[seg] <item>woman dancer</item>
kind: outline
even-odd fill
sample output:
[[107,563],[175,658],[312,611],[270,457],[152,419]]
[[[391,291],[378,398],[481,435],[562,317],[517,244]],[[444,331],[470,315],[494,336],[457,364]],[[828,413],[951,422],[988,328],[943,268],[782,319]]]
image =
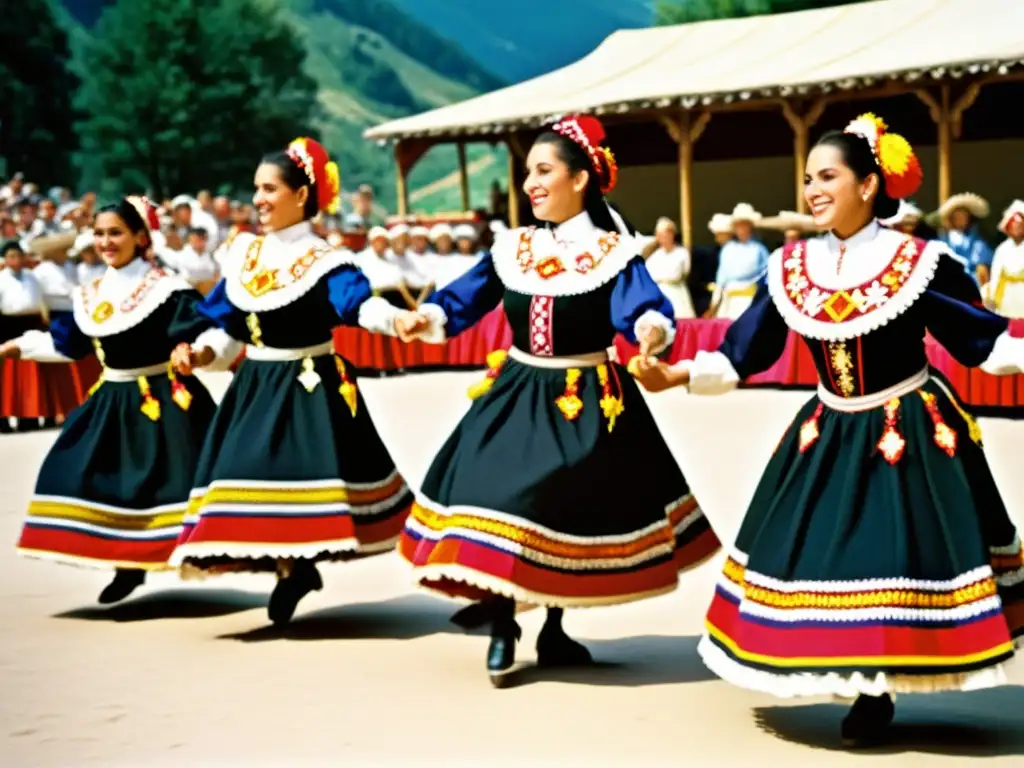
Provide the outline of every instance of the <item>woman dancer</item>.
[[72,412],[42,465],[17,550],[23,554],[67,563],[116,569],[114,579],[100,594],[99,603],[119,602],[144,582],[146,571],[164,569],[180,532],[198,452],[215,407],[203,384],[191,377],[178,378],[168,364],[174,346],[192,339],[232,362],[230,339],[194,310],[203,298],[186,283],[149,264],[143,257],[150,243],[145,202],[124,200],[98,210],[95,222],[95,244],[108,268],[103,277],[74,291],[72,314],[55,318],[48,332],[30,331],[0,347],[0,357],[16,357],[47,362],[69,362],[95,353],[103,365],[102,377],[85,403]]
[[515,601],[545,605],[549,615],[536,643],[539,665],[588,663],[590,652],[567,636],[561,624],[563,608],[624,603],[674,590],[678,572],[704,560],[719,546],[634,383],[605,353],[617,330],[655,354],[674,339],[673,308],[648,274],[634,241],[603,199],[615,184],[617,169],[597,119],[573,116],[557,123],[537,139],[528,155],[525,187],[536,217],[550,226],[509,230],[471,271],[431,297],[418,313],[404,313],[395,321],[398,334],[437,342],[467,329],[503,300],[515,339],[507,360],[497,353],[473,405],[434,460],[402,536],[399,551],[413,565],[417,582],[451,596],[491,600],[492,631],[486,666],[495,687],[506,685],[521,632],[514,618]]
[[[172,563],[191,571],[277,571],[278,581],[269,602],[269,617],[276,625],[289,622],[301,597],[323,586],[316,562],[380,553],[393,549],[413,498],[377,433],[348,363],[333,352],[332,331],[336,325],[390,326],[397,310],[380,297],[371,297],[370,284],[350,258],[313,235],[310,221],[319,211],[334,212],[339,188],[337,170],[320,144],[306,138],[293,141],[286,151],[266,155],[256,171],[254,200],[265,236],[239,233],[223,261],[223,279],[198,309],[237,339],[247,341],[246,357],[218,409],[200,457],[184,529]],[[174,358],[180,372],[205,363],[211,352],[198,344],[177,349]]]
[[978,426],[943,378],[928,368],[923,337],[930,331],[962,364],[1008,374],[1024,361],[1023,341],[1007,336],[1007,321],[982,309],[976,286],[944,244],[881,228],[876,219],[894,216],[898,199],[912,195],[921,182],[921,169],[908,144],[870,113],[857,119],[844,131],[825,134],[809,155],[804,194],[817,225],[831,234],[777,250],[770,261],[767,288],[730,329],[722,348],[674,366],[640,361],[638,378],[651,391],[689,382],[691,393],[717,393],[732,388],[740,379],[770,367],[783,351],[790,327],[803,337],[814,357],[820,378],[818,395],[805,405],[782,439],[757,488],[711,606],[699,650],[710,669],[734,684],[784,697],[830,694],[857,699],[842,725],[843,740],[853,745],[877,739],[894,716],[892,693],[980,688],[1004,682],[1000,665],[1013,655],[1015,638],[1024,633],[1024,576],[1020,543],[986,462]]

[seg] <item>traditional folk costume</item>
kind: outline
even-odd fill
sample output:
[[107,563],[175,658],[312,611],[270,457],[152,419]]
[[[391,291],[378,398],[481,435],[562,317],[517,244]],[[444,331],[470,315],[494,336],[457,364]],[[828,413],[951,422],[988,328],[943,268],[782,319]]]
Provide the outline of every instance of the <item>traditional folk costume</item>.
[[962,364],[1008,373],[1002,359],[1024,360],[1020,341],[1007,337],[1007,321],[981,309],[979,292],[944,246],[872,224],[844,242],[832,235],[793,244],[772,255],[766,285],[749,310],[733,324],[721,349],[689,360],[691,393],[715,394],[730,389],[741,379],[770,367],[784,350],[789,328],[800,334],[814,358],[820,377],[818,394],[804,406],[782,438],[757,487],[711,605],[699,651],[709,668],[731,683],[784,697],[826,694],[875,697],[894,692],[981,688],[1005,681],[1000,665],[1013,655],[1014,639],[1024,633],[1024,570],[1019,539],[985,460],[978,426],[945,379],[928,367],[923,339],[928,331]]
[[[278,571],[286,588],[303,593],[321,586],[312,563],[384,553],[394,547],[412,502],[411,493],[378,435],[358,388],[351,365],[333,352],[332,329],[338,325],[388,325],[396,310],[372,294],[370,284],[349,257],[329,247],[306,221],[262,237],[240,232],[224,259],[223,278],[199,310],[233,337],[246,342],[246,355],[218,409],[199,460],[184,529],[171,563],[191,571]],[[309,139],[304,162],[315,163],[317,179],[326,180],[326,152]],[[279,617],[271,603],[273,621],[290,619],[294,603]]]
[[[720,318],[735,319],[750,305],[764,275],[769,255],[767,248],[762,242],[753,239],[743,242],[733,239],[723,245],[719,255],[719,264],[715,279],[716,293],[713,304],[717,306],[715,316]],[[745,220],[755,226],[760,220],[762,215],[744,202],[735,207],[731,216],[732,225]]]
[[[647,257],[645,264],[650,276],[672,303],[675,319],[687,319],[695,317],[694,306],[687,283],[691,267],[690,252],[683,245],[676,244],[669,250],[659,246]],[[675,231],[675,225],[668,219],[661,219],[657,224],[656,231],[665,228]]]
[[[624,603],[674,590],[678,572],[701,562],[719,546],[633,381],[605,352],[617,331],[634,340],[636,326],[650,322],[665,328],[669,344],[674,334],[673,310],[647,272],[631,237],[597,230],[585,212],[551,230],[530,228],[507,231],[471,271],[434,295],[421,308],[433,326],[424,340],[438,343],[467,329],[502,301],[513,330],[514,346],[507,355],[493,352],[486,380],[472,391],[476,401],[432,462],[402,536],[399,551],[413,566],[417,583],[452,596],[478,599],[494,594],[547,606],[576,607]],[[616,480],[642,475],[651,482],[618,484]]]
[[1009,233],[1010,223],[1016,221],[1024,221],[1024,201],[1016,199],[1004,213],[998,229],[1008,236],[995,250],[992,265],[991,281],[986,287],[992,306],[998,314],[1011,318],[1024,318],[1024,240],[1014,240]]
[[167,364],[172,350],[179,343],[197,341],[230,358],[230,340],[195,310],[202,297],[183,281],[139,258],[119,269],[110,268],[101,279],[75,290],[72,314],[56,318],[48,332],[30,331],[17,340],[24,359],[65,363],[96,354],[104,366],[101,378],[86,402],[71,414],[41,467],[18,548],[22,554],[76,564],[137,570],[164,569],[180,532],[198,453],[215,405],[199,380],[175,375]]
[[[26,358],[18,359],[8,358],[0,361],[0,421],[6,429],[9,418],[16,418],[20,425],[37,425],[40,418],[51,422],[56,419],[63,419],[74,410],[81,401],[72,372],[63,366],[51,366]],[[0,343],[16,338],[29,331],[38,331],[46,327],[43,313],[46,307],[42,286],[32,270],[24,268],[17,272],[0,266]]]

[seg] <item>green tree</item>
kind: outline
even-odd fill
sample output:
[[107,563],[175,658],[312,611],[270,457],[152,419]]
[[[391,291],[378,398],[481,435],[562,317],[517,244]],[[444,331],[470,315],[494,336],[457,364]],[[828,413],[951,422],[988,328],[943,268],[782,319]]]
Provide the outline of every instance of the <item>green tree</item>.
[[71,157],[76,145],[74,126],[75,117],[71,104],[71,95],[79,84],[68,67],[70,55],[67,37],[56,21],[47,0],[20,0],[4,6],[0,28],[0,153],[8,172],[23,171],[30,180],[46,185],[68,184],[72,175]]
[[677,24],[709,20],[760,15],[821,8],[831,6],[849,4],[863,0],[659,0],[655,5],[653,22],[655,26]]
[[298,135],[310,135],[317,115],[315,83],[303,71],[305,52],[292,29],[280,18],[277,4],[267,0],[176,0],[172,3],[121,0],[103,12],[83,55],[84,69],[89,75],[78,101],[87,118],[80,124],[84,151],[101,159],[106,176],[126,191],[142,187],[155,196],[219,187],[248,188],[259,157],[268,150],[282,147]]

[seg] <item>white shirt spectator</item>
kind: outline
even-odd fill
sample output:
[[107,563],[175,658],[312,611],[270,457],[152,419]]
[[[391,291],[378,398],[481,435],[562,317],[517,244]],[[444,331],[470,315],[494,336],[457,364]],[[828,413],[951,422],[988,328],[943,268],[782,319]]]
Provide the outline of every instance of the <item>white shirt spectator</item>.
[[186,245],[181,251],[175,251],[168,249],[162,249],[159,254],[164,261],[185,280],[191,283],[207,282],[215,280],[220,272],[217,264],[211,255],[205,253],[199,254],[190,246]]
[[44,305],[41,288],[38,281],[29,269],[22,269],[17,276],[11,269],[2,269],[0,273],[0,314],[7,315],[24,315],[41,314]]
[[43,301],[51,311],[67,312],[72,310],[72,294],[76,284],[77,276],[73,265],[69,261],[62,266],[51,260],[43,259],[32,271],[41,289]]

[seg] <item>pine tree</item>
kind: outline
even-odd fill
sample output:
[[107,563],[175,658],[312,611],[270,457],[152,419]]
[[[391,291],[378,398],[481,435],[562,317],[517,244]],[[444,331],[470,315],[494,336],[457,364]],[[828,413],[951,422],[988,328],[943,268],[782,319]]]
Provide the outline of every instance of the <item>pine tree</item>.
[[653,22],[655,26],[677,24],[709,20],[751,16],[814,9],[837,5],[851,4],[863,0],[660,0],[655,4]]
[[74,127],[75,116],[71,104],[71,96],[79,84],[69,68],[70,53],[66,34],[57,24],[47,0],[20,0],[4,5],[0,23],[0,154],[8,174],[22,170],[28,179],[43,185],[67,185],[72,175],[71,156],[76,146]]
[[278,13],[277,5],[263,0],[176,0],[172,3],[120,0],[101,15],[93,39],[84,52],[84,66],[89,75],[78,101],[87,118],[80,124],[84,149],[101,158],[107,177],[116,179],[127,192],[141,188],[157,197],[204,188],[248,189],[256,163],[264,152],[283,147],[297,135],[310,135],[316,112],[316,85],[303,71],[304,49]]

